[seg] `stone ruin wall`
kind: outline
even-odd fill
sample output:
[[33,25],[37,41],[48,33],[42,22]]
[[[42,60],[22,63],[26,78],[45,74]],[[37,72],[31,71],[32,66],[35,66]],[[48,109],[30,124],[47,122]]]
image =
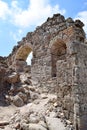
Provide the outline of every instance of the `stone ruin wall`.
[[73,87],[74,85],[74,90],[75,100],[74,109],[77,111],[75,111],[78,116],[78,112],[80,113],[78,117],[77,115],[78,119],[78,122],[80,117],[80,121],[82,129],[87,129],[87,45],[79,44],[79,43],[74,46],[78,46],[74,48],[76,49],[75,51],[77,55],[76,56],[76,65],[74,69],[75,74],[74,79],[74,83]]
[[18,45],[14,47],[12,53],[8,56],[7,61],[9,68],[15,69],[15,71],[23,71],[24,67],[26,67],[26,59],[28,55],[32,50],[33,54],[33,55],[31,67],[31,71],[32,79],[37,81],[40,85],[41,87],[46,89],[49,92],[56,92],[58,97],[58,106],[62,106],[65,116],[71,120],[74,124],[76,128],[76,130],[80,129],[81,130],[87,130],[87,79],[86,81],[87,75],[87,46],[85,43],[85,34],[83,28],[83,23],[79,20],[74,21],[70,18],[66,19],[61,15],[57,14],[52,17],[53,18],[48,18],[46,22],[39,27],[37,27],[35,31],[27,34],[19,43],[18,41]]
[[[66,20],[65,19],[62,15],[58,14],[56,16],[55,14],[53,18],[48,18],[46,24],[45,22],[42,26],[38,27],[37,28],[34,32],[30,33],[28,33],[26,37],[22,39],[23,40],[18,43],[18,46],[15,46],[13,50],[12,56],[10,56],[11,58],[10,62],[12,62],[12,66],[13,66],[13,62],[16,62],[17,60],[17,64],[20,64],[21,66],[22,63],[24,68],[24,63],[26,66],[26,63],[24,62],[27,56],[26,55],[27,54],[23,54],[26,50],[28,56],[29,53],[28,50],[24,49],[26,45],[24,44],[28,44],[30,46],[29,49],[30,51],[30,48],[33,52],[32,67],[31,66],[32,72],[32,78],[35,79],[33,80],[38,79],[39,82],[42,82],[42,80],[46,82],[46,78],[47,79],[51,80],[49,79],[56,76],[52,76],[52,70],[54,65],[52,65],[53,63],[51,59],[52,59],[52,57],[50,43],[53,39],[54,38],[57,36],[57,39],[62,41],[66,44],[71,37],[72,39],[71,41],[76,38],[72,38],[74,36],[69,36],[75,34],[71,32],[71,34],[67,34],[67,28],[73,28],[70,26],[75,26],[74,23],[74,21],[70,18]],[[22,55],[25,55],[25,59],[24,56],[20,56],[20,54],[16,54],[19,56],[15,56],[17,51],[21,46],[23,47],[22,52]],[[81,31],[83,31],[80,28],[78,29]],[[81,35],[82,36],[84,40],[84,36]],[[56,71],[55,68],[53,71]],[[17,58],[16,59],[16,60],[13,59]],[[21,64],[19,62],[21,61]],[[64,31],[65,29],[65,33]],[[35,68],[36,66],[36,70]],[[76,22],[75,23],[76,25]]]

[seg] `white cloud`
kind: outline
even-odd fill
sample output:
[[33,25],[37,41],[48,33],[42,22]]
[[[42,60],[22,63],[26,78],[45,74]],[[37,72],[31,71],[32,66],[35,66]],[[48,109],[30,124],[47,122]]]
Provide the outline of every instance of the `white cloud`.
[[[13,20],[14,18],[14,24],[18,25],[16,26],[27,27],[32,25],[36,25],[36,26],[40,24],[48,18],[46,17],[52,16],[52,14],[56,13],[60,13],[64,14],[65,12],[65,10],[61,10],[59,7],[59,5],[52,6],[49,4],[49,0],[30,0],[30,3],[27,9],[25,10],[17,11],[16,15],[15,13]],[[14,7],[17,8],[17,7],[18,6]]]
[[18,14],[22,12],[22,10],[19,6],[20,3],[16,0],[13,0],[11,3],[11,8],[8,9],[11,11],[11,18]]
[[21,36],[23,32],[20,28],[19,30],[15,31],[16,32],[10,31],[10,37],[12,37],[12,38],[15,42],[16,44],[19,40],[20,38],[21,40]]
[[[40,24],[47,19],[47,17],[51,16],[55,13],[60,13],[64,14],[65,12],[65,10],[59,8],[59,5],[52,6],[49,4],[49,0],[30,0],[30,3],[27,9],[25,10],[23,10],[19,9],[21,11],[17,11],[16,15],[14,12],[14,18],[13,16],[14,22],[14,24],[18,26],[24,27],[28,27],[32,25],[35,25],[36,26]],[[18,8],[19,7],[15,6],[16,9],[18,9]]]
[[13,8],[17,8],[18,2],[19,1],[15,0],[11,2],[11,5]]
[[85,24],[84,29],[86,33],[87,36],[87,11],[81,11],[83,12],[79,12],[76,17],[75,19],[79,19]]
[[11,14],[10,13],[10,11],[7,3],[0,0],[0,17],[1,19],[5,19],[7,15]]
[[11,4],[10,8],[6,2],[3,2],[0,0],[0,16],[5,18],[8,14],[10,16],[9,19],[11,23],[19,27],[30,27],[31,25],[35,26],[39,25],[44,22],[47,18],[48,17],[52,16],[55,13],[60,13],[64,14],[65,12],[65,10],[64,9],[60,9],[60,8],[58,4],[54,6],[53,7],[50,3],[50,0],[30,0],[30,2],[27,9],[23,9],[19,7],[19,5],[18,0],[13,0],[11,3]]

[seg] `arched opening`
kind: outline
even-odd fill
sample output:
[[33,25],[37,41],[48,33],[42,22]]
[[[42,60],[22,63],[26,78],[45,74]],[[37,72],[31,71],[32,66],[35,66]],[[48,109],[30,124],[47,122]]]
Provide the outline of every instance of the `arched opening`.
[[29,45],[25,45],[21,46],[18,50],[16,54],[16,60],[22,60],[26,61],[27,58],[30,53],[31,53],[32,49]]
[[58,60],[62,60],[65,59],[66,55],[66,44],[64,43],[65,42],[60,39],[58,39],[54,40],[51,44],[51,49],[50,47],[51,51],[51,55],[52,69],[52,77],[56,77],[56,75],[57,69],[56,64]]
[[33,48],[28,45],[30,44],[26,44],[22,46],[21,46],[16,53],[15,60],[15,67],[17,71],[29,70],[27,69],[30,68],[32,56],[32,51],[33,53],[32,49]]
[[26,60],[27,64],[30,65],[31,65],[31,61],[33,56],[33,52],[31,51]]

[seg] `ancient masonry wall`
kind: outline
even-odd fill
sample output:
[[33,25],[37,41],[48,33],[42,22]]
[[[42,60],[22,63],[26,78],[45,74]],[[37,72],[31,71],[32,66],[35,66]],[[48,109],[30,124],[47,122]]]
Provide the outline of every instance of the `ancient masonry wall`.
[[77,130],[77,126],[79,130],[86,130],[87,128],[87,79],[86,81],[87,75],[87,45],[80,43],[76,42],[78,43],[72,44],[72,52],[70,57],[69,57],[65,60],[61,60],[57,61],[57,78],[58,90],[57,88],[58,94],[58,102],[61,106],[62,104],[63,111],[66,117],[70,119],[74,124]]
[[87,79],[86,81],[87,75],[87,46],[85,43],[85,34],[83,28],[84,24],[79,20],[74,21],[70,18],[66,19],[62,15],[58,14],[55,14],[52,18],[48,18],[46,22],[39,27],[37,27],[35,31],[27,34],[27,36],[20,41],[17,46],[13,49],[13,51],[9,56],[7,59],[8,65],[17,71],[23,71],[23,70],[26,66],[26,59],[28,55],[32,50],[33,54],[33,55],[31,67],[31,71],[32,79],[37,81],[40,85],[44,89],[49,92],[56,92],[58,97],[58,106],[62,106],[65,116],[71,120],[74,124],[76,130],[87,130],[87,94],[86,96],[87,90]]
[[82,130],[86,130],[87,128],[87,45],[77,43],[76,45],[75,43],[74,49],[75,47],[76,59],[76,66],[74,68],[74,75],[75,73],[73,84],[74,82],[73,86],[75,99],[74,106],[75,120],[78,121],[79,127]]

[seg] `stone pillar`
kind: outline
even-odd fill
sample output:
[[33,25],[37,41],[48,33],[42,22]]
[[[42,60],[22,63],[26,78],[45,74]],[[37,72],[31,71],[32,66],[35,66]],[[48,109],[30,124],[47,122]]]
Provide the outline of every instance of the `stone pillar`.
[[27,65],[26,61],[22,60],[15,60],[14,65],[15,71],[18,72],[23,72],[25,68]]
[[[68,113],[69,116],[67,117],[74,123],[75,129],[76,130],[87,130],[87,45],[81,43],[77,43],[73,42],[70,47],[68,53],[69,51],[69,53],[66,58],[66,60],[58,60],[57,63],[57,75],[58,93],[58,102],[61,103],[63,109],[65,109],[64,112],[67,113]],[[66,116],[66,114],[64,115]],[[66,109],[66,112],[65,111]]]
[[[74,124],[75,130],[79,130],[80,126],[80,114],[79,116],[80,112],[80,105],[78,99],[79,101],[78,96],[78,94],[76,98],[75,96],[74,109]],[[77,101],[76,102],[76,100],[77,100]]]
[[73,87],[74,103],[74,122],[75,130],[87,130],[87,45],[79,43],[78,44],[77,43],[75,47],[74,45],[76,52],[75,56],[76,58],[76,64],[73,69]]

